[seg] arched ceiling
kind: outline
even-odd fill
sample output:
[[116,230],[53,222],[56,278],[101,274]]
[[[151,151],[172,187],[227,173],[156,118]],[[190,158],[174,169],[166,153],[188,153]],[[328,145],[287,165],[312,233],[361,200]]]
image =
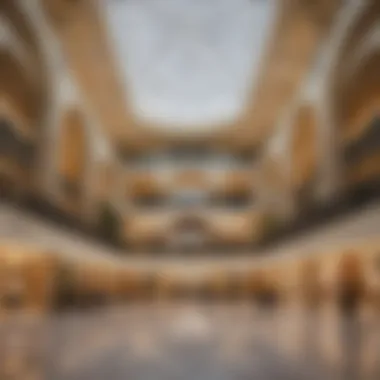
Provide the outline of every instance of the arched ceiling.
[[[273,29],[269,32],[270,38],[261,61],[262,65],[256,84],[251,86],[244,110],[239,117],[228,122],[220,132],[202,135],[201,141],[210,142],[222,147],[249,148],[266,138],[271,132],[285,107],[293,97],[309,70],[319,46],[327,32],[340,1],[323,0],[311,3],[307,0],[277,0],[279,6]],[[142,122],[134,116],[131,99],[127,99],[128,92],[123,87],[119,67],[113,50],[107,25],[101,15],[102,9],[97,7],[98,3],[91,0],[72,1],[56,0],[44,0],[46,10],[52,21],[62,44],[65,56],[70,69],[75,75],[84,93],[114,142],[122,149],[137,149],[178,140],[178,136],[162,132],[165,128],[161,128],[154,123]]]
[[217,132],[228,122],[235,120],[242,108],[244,97],[257,76],[263,49],[275,20],[276,3],[272,1],[222,0],[179,0],[174,2],[170,0],[128,1],[108,1],[105,5],[109,28],[111,32],[113,45],[123,75],[125,87],[131,95],[132,107],[136,116],[142,123],[147,122],[151,129],[159,129],[163,132],[184,135],[190,135]]

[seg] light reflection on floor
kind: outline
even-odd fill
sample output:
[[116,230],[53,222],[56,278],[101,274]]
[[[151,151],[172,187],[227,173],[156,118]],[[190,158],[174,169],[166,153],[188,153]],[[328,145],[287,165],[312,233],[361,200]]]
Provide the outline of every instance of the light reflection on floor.
[[356,316],[340,314],[334,306],[325,306],[314,311],[295,306],[273,311],[260,310],[248,304],[220,305],[208,306],[188,303],[187,305],[144,305],[93,312],[71,312],[50,318],[38,319],[26,316],[3,318],[0,324],[0,378],[7,380],[105,380],[132,379],[136,380],[203,379],[207,380],[274,379],[380,379],[380,357],[379,353],[380,327],[376,313],[372,310],[361,310]]

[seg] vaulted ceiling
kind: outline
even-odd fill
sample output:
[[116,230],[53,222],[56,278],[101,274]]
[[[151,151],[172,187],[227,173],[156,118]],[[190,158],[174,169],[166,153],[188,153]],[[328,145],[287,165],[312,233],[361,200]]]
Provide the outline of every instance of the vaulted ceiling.
[[69,1],[65,0],[44,0],[46,10],[61,41],[68,65],[78,80],[83,92],[88,98],[93,109],[105,127],[106,131],[121,149],[136,149],[183,139],[213,142],[218,146],[227,147],[235,146],[241,149],[248,149],[257,144],[270,135],[283,110],[295,95],[301,83],[308,74],[321,42],[329,29],[338,6],[339,1],[323,0],[311,3],[307,0],[277,0],[276,18],[267,43],[263,50],[258,80],[252,85],[242,111],[236,119],[228,121],[221,129],[211,129],[209,133],[204,133],[200,136],[181,135],[180,137],[167,132],[153,121],[148,122],[138,119],[135,114],[130,93],[125,87],[107,21],[102,15],[103,10],[101,3],[90,0]]

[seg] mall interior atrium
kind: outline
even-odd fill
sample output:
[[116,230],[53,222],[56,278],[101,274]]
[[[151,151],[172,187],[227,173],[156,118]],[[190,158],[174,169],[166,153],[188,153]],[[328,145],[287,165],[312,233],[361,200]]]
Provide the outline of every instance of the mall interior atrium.
[[[302,305],[317,311],[322,305],[363,305],[379,312],[380,287],[380,0],[199,0],[0,0],[0,253],[0,338],[8,316],[20,311],[41,317],[99,310],[158,301],[173,306],[184,301],[200,305],[234,301],[254,303],[264,308],[276,305]],[[95,379],[99,377],[60,377],[56,374],[35,379]],[[331,346],[327,358],[335,357],[336,351]],[[2,354],[0,342],[0,376],[2,380]]]

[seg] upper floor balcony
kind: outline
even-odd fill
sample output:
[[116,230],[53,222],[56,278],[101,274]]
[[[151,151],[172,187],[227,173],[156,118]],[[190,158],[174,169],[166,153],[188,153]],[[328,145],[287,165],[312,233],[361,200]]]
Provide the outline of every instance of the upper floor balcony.
[[264,215],[258,210],[225,210],[213,207],[199,207],[185,211],[177,209],[136,212],[125,215],[123,237],[128,245],[138,248],[142,248],[189,249],[193,248],[202,249],[219,246],[226,247],[232,245],[237,247],[250,244],[258,240],[262,234]]
[[126,198],[133,203],[143,205],[156,204],[160,205],[169,204],[180,206],[182,204],[186,205],[196,203],[203,203],[210,200],[220,203],[228,203],[228,198],[233,203],[245,203],[254,197],[257,179],[255,171],[246,169],[211,171],[204,169],[196,170],[171,171],[161,172],[146,171],[130,173],[125,180],[126,184]]

